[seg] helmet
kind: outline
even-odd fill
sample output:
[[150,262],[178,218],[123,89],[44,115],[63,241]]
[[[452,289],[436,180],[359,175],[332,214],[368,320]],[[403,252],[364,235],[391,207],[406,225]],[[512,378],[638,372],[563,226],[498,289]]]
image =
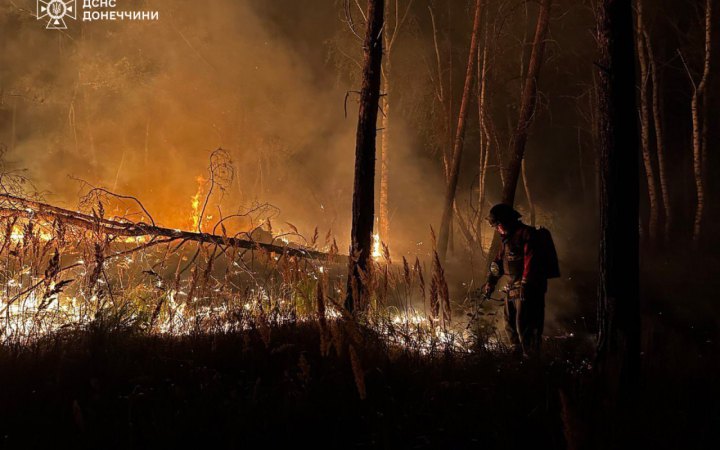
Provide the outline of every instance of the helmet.
[[521,216],[521,214],[515,210],[512,206],[504,203],[499,203],[492,207],[489,212],[487,219],[491,226],[494,226],[498,224],[510,225],[516,222]]

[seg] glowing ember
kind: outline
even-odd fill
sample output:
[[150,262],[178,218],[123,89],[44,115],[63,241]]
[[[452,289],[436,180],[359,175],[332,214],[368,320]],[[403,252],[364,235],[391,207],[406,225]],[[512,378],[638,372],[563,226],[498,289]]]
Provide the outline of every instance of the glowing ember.
[[148,240],[146,236],[133,236],[131,237],[127,237],[123,239],[124,244],[125,243],[144,243]]

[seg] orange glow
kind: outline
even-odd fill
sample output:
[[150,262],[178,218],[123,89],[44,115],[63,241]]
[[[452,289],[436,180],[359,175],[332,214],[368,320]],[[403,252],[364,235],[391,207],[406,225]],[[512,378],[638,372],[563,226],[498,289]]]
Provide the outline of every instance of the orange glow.
[[191,214],[192,230],[196,230],[201,222],[200,212],[201,206],[201,198],[203,194],[204,190],[204,185],[206,180],[202,176],[198,176],[196,179],[198,187],[195,195],[191,197],[191,204],[192,210]]

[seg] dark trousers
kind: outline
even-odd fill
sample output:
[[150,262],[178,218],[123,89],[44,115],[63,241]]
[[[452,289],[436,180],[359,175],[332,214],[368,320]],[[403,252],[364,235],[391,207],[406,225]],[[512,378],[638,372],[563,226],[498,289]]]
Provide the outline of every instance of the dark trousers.
[[511,300],[506,297],[505,302],[504,314],[505,322],[505,330],[512,346],[526,354],[539,351],[544,325],[545,293],[536,291],[526,292],[524,300],[515,299]]

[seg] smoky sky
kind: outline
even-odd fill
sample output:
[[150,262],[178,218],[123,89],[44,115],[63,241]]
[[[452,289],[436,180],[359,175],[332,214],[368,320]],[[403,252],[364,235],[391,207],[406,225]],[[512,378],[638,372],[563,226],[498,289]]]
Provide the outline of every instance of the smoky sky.
[[[74,207],[82,186],[75,178],[140,198],[159,222],[172,226],[185,226],[199,175],[207,178],[208,156],[220,146],[230,153],[235,167],[235,180],[226,187],[222,203],[225,214],[246,210],[266,201],[279,208],[276,230],[288,221],[308,235],[317,225],[323,234],[330,228],[340,241],[348,241],[357,105],[352,93],[345,101],[347,91],[359,89],[352,67],[361,59],[361,44],[347,32],[338,2],[180,1],[118,1],[118,10],[158,10],[159,21],[85,22],[68,20],[68,31],[46,30],[33,16],[34,2],[20,0],[2,5],[2,58],[0,77],[2,85],[2,141],[8,149],[5,159],[9,167],[27,169],[29,177],[51,202]],[[413,158],[415,143],[404,135],[406,126],[400,115],[393,123],[394,141],[398,143],[392,162],[402,169],[392,181],[400,191],[393,194],[416,212],[422,207],[427,223],[409,227],[408,234],[427,233],[440,197],[441,174],[433,170],[430,158]],[[392,208],[393,222],[408,223],[408,210]],[[341,57],[330,49],[343,46]]]
[[[159,21],[86,22],[68,20],[68,31],[45,30],[42,22],[35,19],[33,0],[12,0],[0,5],[0,141],[6,148],[5,167],[23,169],[50,202],[75,208],[82,186],[75,178],[140,198],[161,224],[187,228],[192,198],[198,191],[198,177],[207,177],[208,156],[219,146],[230,152],[236,176],[223,192],[221,208],[226,215],[269,202],[281,212],[272,218],[275,231],[294,225],[305,235],[332,230],[342,249],[348,245],[355,139],[362,44],[349,30],[341,0],[282,0],[146,1],[117,0],[118,10],[158,10]],[[391,247],[403,252],[429,249],[431,225],[437,230],[445,187],[441,154],[448,149],[448,138],[442,132],[444,116],[438,103],[437,80],[443,78],[454,128],[464,80],[474,2],[415,0],[391,53],[384,56],[393,64],[388,76],[389,128],[378,132],[379,139],[389,138]],[[592,2],[554,1],[536,114],[527,146],[527,181],[536,207],[538,223],[552,228],[562,254],[581,253],[594,265],[595,190],[592,94],[595,49]],[[529,57],[538,4],[487,0],[480,33],[489,43],[488,110],[496,125],[498,140],[492,144],[507,151],[517,118],[523,71]],[[471,99],[457,204],[472,222],[476,220],[479,133],[477,103]],[[500,162],[493,157],[489,165],[485,210],[500,198]],[[517,205],[527,217],[527,202],[522,184],[518,190]],[[429,9],[433,10],[438,33],[434,34]],[[217,196],[208,208],[217,217]],[[353,18],[361,29],[362,17],[356,9]],[[442,63],[436,66],[436,47]],[[464,244],[459,232],[454,241]]]

